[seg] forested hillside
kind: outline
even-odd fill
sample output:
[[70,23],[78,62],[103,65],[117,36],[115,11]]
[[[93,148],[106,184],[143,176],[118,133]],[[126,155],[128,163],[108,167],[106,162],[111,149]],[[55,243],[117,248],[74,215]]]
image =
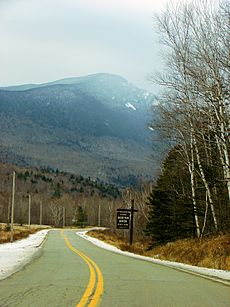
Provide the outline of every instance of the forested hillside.
[[154,95],[134,86],[121,77],[108,74],[97,74],[85,77],[64,79],[46,84],[11,87],[0,89],[0,126],[1,130],[0,143],[0,155],[4,162],[26,166],[33,166],[58,168],[64,171],[78,173],[85,176],[125,186],[135,184],[140,178],[149,179],[154,177],[159,167],[158,161],[161,161],[161,143],[154,147],[155,159],[154,164],[151,156],[152,152],[151,141],[155,133],[148,128],[151,118],[150,106],[154,103]]
[[101,222],[107,225],[105,216],[108,215],[108,208],[111,202],[119,201],[121,197],[121,192],[113,185],[105,183],[101,181],[94,181],[89,178],[85,178],[79,175],[63,172],[49,168],[48,169],[38,168],[20,168],[12,165],[0,164],[0,180],[1,184],[0,197],[0,216],[1,222],[7,222],[10,217],[10,211],[12,195],[12,185],[13,171],[16,171],[15,208],[15,223],[28,224],[28,217],[29,195],[31,199],[31,223],[40,224],[41,205],[42,207],[42,224],[59,226],[63,224],[63,208],[65,208],[65,225],[73,225],[77,217],[79,210],[83,211],[86,217],[85,224],[97,225],[98,221],[98,206],[100,205],[102,209],[101,216]]

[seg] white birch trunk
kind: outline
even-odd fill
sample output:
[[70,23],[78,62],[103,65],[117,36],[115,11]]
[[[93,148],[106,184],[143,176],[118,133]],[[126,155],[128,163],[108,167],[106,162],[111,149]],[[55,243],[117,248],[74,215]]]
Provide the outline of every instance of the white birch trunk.
[[220,111],[221,121],[220,125],[221,133],[221,143],[223,152],[224,160],[223,171],[224,169],[224,179],[225,179],[228,192],[229,202],[230,200],[230,166],[228,148],[227,140],[228,141],[227,137],[229,132],[225,129],[224,119],[223,108],[221,104],[220,107]]
[[192,198],[194,213],[195,222],[196,226],[197,237],[199,238],[200,236],[200,228],[198,216],[197,211],[196,197],[195,188],[194,171],[195,173],[194,158],[193,141],[193,136],[191,131],[190,149],[191,157],[191,162],[188,158],[188,164],[190,176],[191,188]]
[[226,185],[227,188],[229,201],[230,201],[230,165],[229,148],[230,144],[229,131],[229,119],[228,115],[229,113],[227,109],[224,104],[223,100],[220,99],[224,97],[223,96],[221,90],[221,86],[218,81],[217,75],[216,73],[214,77],[217,84],[218,84],[217,93],[218,100],[217,101],[218,105],[216,106],[214,101],[213,105],[215,113],[216,120],[213,121],[216,123],[217,128],[216,135],[216,140],[219,151],[221,161],[223,170],[224,178]]
[[194,147],[196,152],[196,156],[199,169],[201,177],[202,180],[206,189],[207,194],[211,210],[213,218],[215,229],[218,230],[218,225],[213,202],[210,189],[206,179],[205,176],[201,162],[199,152],[197,145],[195,136],[193,134]]
[[207,220],[208,206],[209,206],[208,202],[208,198],[207,191],[206,192],[206,205],[205,212],[204,221],[201,233],[201,237],[202,237],[204,232]]

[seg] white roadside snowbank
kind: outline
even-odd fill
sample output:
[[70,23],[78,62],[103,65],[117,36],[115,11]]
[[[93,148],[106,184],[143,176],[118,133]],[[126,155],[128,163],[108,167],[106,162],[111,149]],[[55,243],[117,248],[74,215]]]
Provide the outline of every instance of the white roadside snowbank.
[[0,280],[4,279],[14,273],[18,271],[24,266],[32,260],[38,253],[40,251],[41,245],[45,238],[49,230],[42,230],[34,234],[32,234],[27,238],[13,242],[14,243],[8,243],[0,244]]
[[166,266],[177,269],[179,270],[188,272],[221,282],[230,285],[230,271],[211,269],[200,267],[190,265],[181,263],[162,260],[160,260],[155,258],[138,255],[130,252],[123,251],[114,246],[113,246],[95,238],[91,237],[86,234],[89,230],[85,231],[80,231],[76,232],[77,235],[85,239],[102,248],[116,253],[135,258]]

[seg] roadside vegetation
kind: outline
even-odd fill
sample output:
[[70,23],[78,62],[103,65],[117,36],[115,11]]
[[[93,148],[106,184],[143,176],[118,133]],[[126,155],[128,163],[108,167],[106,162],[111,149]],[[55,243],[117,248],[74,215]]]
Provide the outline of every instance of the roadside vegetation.
[[225,270],[230,270],[230,235],[219,235],[214,237],[199,239],[188,239],[180,240],[157,246],[155,248],[149,249],[149,243],[151,242],[144,239],[139,241],[135,241],[131,247],[124,238],[113,233],[109,230],[96,230],[88,232],[89,235],[107,243],[115,246],[122,250],[159,259],[183,263],[202,267]]
[[153,245],[165,243],[191,236],[199,238],[212,234],[229,233],[230,229],[230,146],[229,129],[230,125],[229,82],[230,71],[229,58],[229,26],[230,6],[228,1],[199,0],[174,5],[170,5],[165,12],[159,15],[156,20],[165,51],[164,59],[165,65],[165,72],[157,78],[156,82],[162,85],[162,94],[158,96],[159,104],[159,120],[154,122],[152,126],[159,131],[164,139],[168,139],[173,145],[162,166],[162,173],[148,199],[150,211],[146,232],[152,239]]
[[[41,226],[35,225],[27,226],[15,225],[14,223],[14,241],[26,238],[31,234],[33,234],[43,229],[47,229],[47,226]],[[10,226],[4,223],[1,223],[0,226],[0,244],[10,242],[10,238],[11,234],[10,230]]]

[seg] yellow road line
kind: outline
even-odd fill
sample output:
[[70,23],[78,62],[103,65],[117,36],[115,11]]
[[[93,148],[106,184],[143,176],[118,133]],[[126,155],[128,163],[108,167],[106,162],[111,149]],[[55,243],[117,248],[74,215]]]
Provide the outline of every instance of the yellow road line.
[[101,295],[102,297],[104,285],[103,281],[103,277],[101,272],[99,268],[95,262],[87,256],[85,255],[86,258],[91,262],[95,269],[97,273],[97,285],[95,291],[91,300],[88,306],[89,307],[93,307],[97,306],[98,300],[99,302]]
[[95,286],[96,280],[96,275],[93,267],[87,259],[77,250],[71,245],[66,236],[63,234],[65,241],[67,245],[70,249],[71,250],[80,256],[87,264],[89,268],[90,272],[90,277],[89,282],[85,291],[80,301],[77,305],[77,307],[84,307],[87,302],[90,296],[93,292]]
[[[71,245],[63,230],[61,230],[61,234],[70,250],[77,254],[85,261],[89,268],[90,272],[90,278],[86,289],[80,301],[76,306],[77,307],[83,307],[87,305],[88,303],[88,307],[94,307],[98,304],[101,297],[103,293],[104,284],[103,281],[103,276],[99,268],[94,261]],[[96,280],[96,273],[97,275],[97,283]],[[92,296],[92,298],[89,297]]]

